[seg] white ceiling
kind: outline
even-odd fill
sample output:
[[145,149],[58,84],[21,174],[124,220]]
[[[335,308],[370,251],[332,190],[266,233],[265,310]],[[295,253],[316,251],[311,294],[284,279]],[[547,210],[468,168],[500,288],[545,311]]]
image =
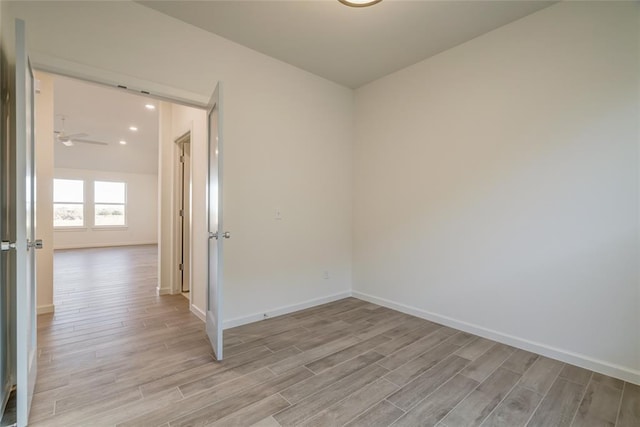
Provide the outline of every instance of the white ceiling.
[[344,6],[336,0],[260,1],[201,1],[138,1],[143,5],[348,87],[355,88],[420,61],[548,6],[556,2],[519,0],[505,1],[476,1],[384,0],[375,6],[364,8],[352,8]]
[[[151,111],[145,108],[146,103],[158,105],[157,101],[115,89],[54,75],[54,127],[56,131],[62,130],[61,114],[65,116],[65,134],[83,133],[90,134],[82,139],[106,142],[107,146],[88,144],[78,142],[68,148],[55,139],[54,158],[55,168],[75,168],[136,173],[158,173],[158,158],[159,118],[158,109]],[[129,130],[129,126],[136,126],[139,130],[135,132]],[[119,140],[127,140],[127,145],[120,145]]]

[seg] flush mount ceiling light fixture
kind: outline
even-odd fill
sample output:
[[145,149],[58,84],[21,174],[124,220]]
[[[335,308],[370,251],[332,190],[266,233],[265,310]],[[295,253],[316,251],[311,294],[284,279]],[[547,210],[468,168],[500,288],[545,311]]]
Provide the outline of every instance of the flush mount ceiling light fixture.
[[366,7],[371,6],[378,3],[382,1],[383,0],[337,0],[341,3],[347,6],[352,7]]

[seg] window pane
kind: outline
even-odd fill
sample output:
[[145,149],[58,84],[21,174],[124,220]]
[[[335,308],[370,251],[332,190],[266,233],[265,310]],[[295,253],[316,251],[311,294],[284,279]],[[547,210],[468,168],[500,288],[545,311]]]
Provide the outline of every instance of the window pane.
[[125,209],[124,205],[102,204],[95,204],[95,226],[106,225],[125,225]]
[[83,215],[83,205],[79,204],[68,204],[54,203],[54,227],[80,226],[84,226]]
[[95,203],[112,203],[125,204],[125,182],[105,182],[95,181]]
[[84,182],[80,180],[54,179],[54,203],[67,203],[72,202],[79,203],[83,203],[83,186]]

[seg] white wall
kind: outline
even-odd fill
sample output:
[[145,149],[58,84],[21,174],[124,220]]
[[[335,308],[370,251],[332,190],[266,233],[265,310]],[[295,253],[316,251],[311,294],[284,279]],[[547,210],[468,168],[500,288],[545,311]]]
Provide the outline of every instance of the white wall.
[[36,104],[36,131],[35,136],[36,152],[36,222],[37,238],[43,240],[43,248],[36,252],[37,284],[37,305],[39,314],[51,312],[54,310],[53,295],[53,249],[54,245],[53,224],[53,203],[54,147],[53,135],[54,129],[54,82],[51,75],[36,72],[35,77],[40,83],[40,92],[36,94],[35,100]]
[[638,164],[639,122],[639,8],[638,3],[562,2],[363,87],[356,92],[354,294],[381,301],[451,325],[640,383],[640,328]]
[[158,284],[157,288],[159,294],[172,294],[177,287],[175,283],[175,253],[176,247],[175,234],[173,230],[175,220],[174,215],[174,198],[175,148],[173,141],[172,104],[165,102],[159,102],[159,134],[158,201],[158,252],[159,256],[158,263]]
[[[78,169],[54,168],[54,177],[60,179],[76,179],[85,181],[85,226],[75,229],[54,229],[54,249],[60,249],[100,247],[130,245],[157,244],[158,188],[158,175],[101,171]],[[126,219],[127,225],[123,227],[93,226],[93,186],[95,181],[110,181],[125,182],[127,194]]]
[[[218,81],[224,81],[225,197],[225,222],[233,237],[226,242],[224,315],[227,325],[261,318],[263,313],[272,313],[348,294],[351,282],[351,156],[353,129],[353,91],[134,3],[125,2],[17,2],[11,4],[10,13],[26,19],[31,49],[35,63],[50,61],[84,72],[143,82],[145,87],[171,87],[178,93],[194,93],[207,100]],[[275,209],[282,210],[283,220],[274,220]],[[329,279],[322,278],[325,270],[329,272]]]

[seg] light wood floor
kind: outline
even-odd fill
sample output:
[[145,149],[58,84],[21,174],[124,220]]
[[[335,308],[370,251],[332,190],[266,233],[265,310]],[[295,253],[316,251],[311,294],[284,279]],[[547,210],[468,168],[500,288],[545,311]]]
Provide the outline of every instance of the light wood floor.
[[34,426],[193,426],[208,425],[231,426],[337,426],[416,426],[421,425],[456,426],[640,426],[640,387],[621,381],[351,298],[296,313],[225,331],[225,362],[215,363],[201,321],[188,312],[188,301],[181,295],[156,297],[157,260],[155,246],[65,251],[55,253],[55,315],[39,316],[39,373],[31,420]]

